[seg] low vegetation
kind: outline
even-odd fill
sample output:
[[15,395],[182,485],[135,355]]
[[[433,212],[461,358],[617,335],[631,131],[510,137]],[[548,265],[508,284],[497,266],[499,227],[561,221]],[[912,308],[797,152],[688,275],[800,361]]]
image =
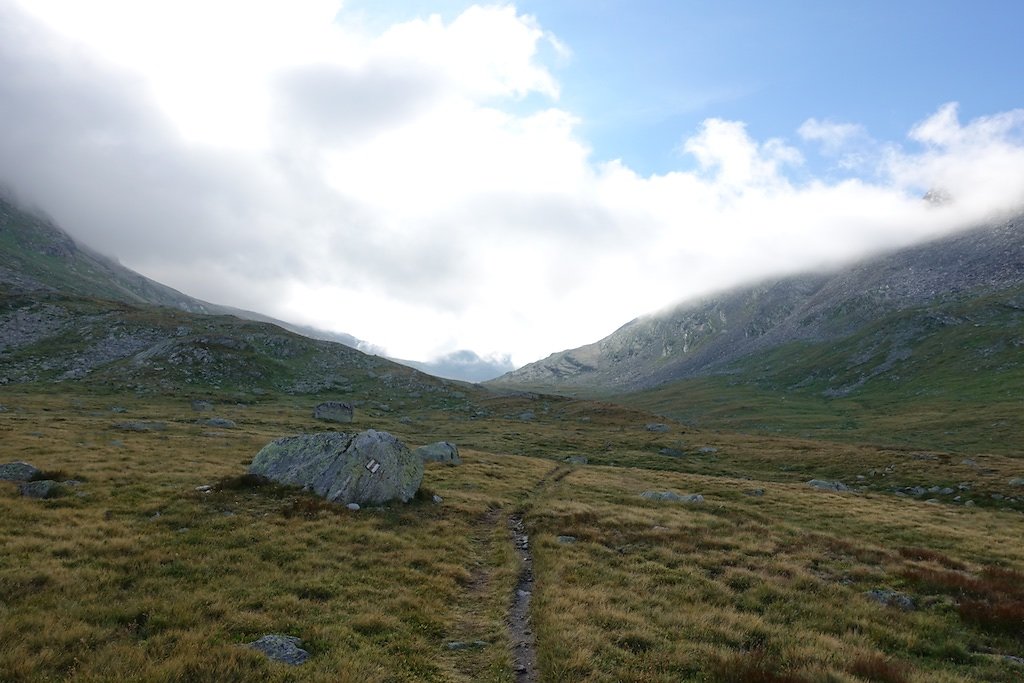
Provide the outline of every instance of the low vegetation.
[[[516,681],[506,620],[520,569],[509,531],[509,517],[523,515],[536,574],[530,608],[541,681],[1018,681],[1024,673],[1024,640],[1024,524],[1010,480],[1024,475],[1021,459],[976,451],[967,465],[960,454],[696,431],[671,422],[667,432],[647,429],[658,417],[606,404],[531,395],[472,395],[476,412],[439,410],[433,397],[388,411],[358,409],[354,429],[387,429],[413,447],[443,438],[459,443],[463,465],[428,464],[421,495],[409,504],[351,511],[244,474],[256,450],[277,436],[325,428],[310,417],[316,397],[273,394],[146,395],[24,386],[3,392],[0,419],[3,461],[21,460],[79,482],[62,498],[23,499],[14,484],[0,484],[0,669],[4,681],[70,680],[239,681]],[[269,632],[298,636],[312,657],[300,667],[287,667],[243,646]],[[960,500],[896,495],[895,488],[961,485]],[[692,505],[641,498],[645,490],[703,494],[704,504]],[[845,481],[855,491],[835,494],[806,486],[811,477]],[[114,426],[125,421],[160,421],[164,429],[132,432]],[[231,419],[238,428],[218,430],[197,423],[209,414]],[[906,596],[912,608],[874,598],[871,592]],[[209,399],[212,412],[193,413],[191,398]]]

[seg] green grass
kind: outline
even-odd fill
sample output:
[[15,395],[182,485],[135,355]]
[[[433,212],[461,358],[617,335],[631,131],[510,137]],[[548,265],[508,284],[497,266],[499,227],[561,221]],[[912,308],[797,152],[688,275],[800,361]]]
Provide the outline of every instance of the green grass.
[[[352,513],[291,490],[243,478],[245,466],[261,446],[280,435],[325,428],[310,417],[317,397],[268,394],[237,402],[231,392],[203,394],[215,402],[212,413],[193,413],[190,396],[22,387],[3,391],[0,431],[5,457],[84,481],[67,496],[48,501],[22,499],[12,484],[0,484],[0,670],[5,681],[80,680],[515,681],[505,620],[519,569],[507,527],[508,516],[523,513],[533,549],[536,579],[531,613],[542,681],[1014,681],[1022,672],[1000,655],[1022,655],[1024,636],[1016,626],[1024,561],[1024,515],[987,497],[992,492],[1015,495],[1008,478],[1020,475],[1021,460],[995,454],[980,454],[977,469],[945,454],[923,461],[907,451],[793,439],[695,431],[672,422],[669,433],[647,432],[652,415],[609,405],[540,396],[471,396],[486,418],[438,408],[431,396],[393,411],[358,411],[353,429],[386,429],[414,446],[445,437],[460,444],[463,466],[428,465],[423,487],[445,499],[439,506],[426,499]],[[300,636],[313,657],[297,670],[269,662],[241,645],[271,632]],[[979,506],[937,505],[891,495],[891,486],[969,481]],[[863,593],[881,587],[911,594],[921,609],[907,613],[869,601]],[[707,502],[697,507],[648,501],[638,495],[647,489],[703,493]],[[814,476],[860,482],[862,494],[816,492],[803,483]],[[154,432],[124,432],[112,427],[123,420],[160,420],[168,427]],[[233,419],[237,430],[211,430],[195,423],[209,414]],[[447,643],[479,641],[485,646],[452,651]],[[561,463],[568,455],[585,455],[588,466]],[[657,454],[664,446],[682,449],[682,458]],[[516,417],[528,409],[537,417],[528,423]]]

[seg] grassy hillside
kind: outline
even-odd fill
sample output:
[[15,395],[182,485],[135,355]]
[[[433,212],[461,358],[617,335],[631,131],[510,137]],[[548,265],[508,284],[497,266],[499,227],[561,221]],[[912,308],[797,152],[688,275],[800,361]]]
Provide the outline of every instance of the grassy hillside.
[[[206,389],[213,411],[193,413],[187,396],[125,393],[78,383],[53,392],[50,385],[5,388],[0,419],[4,459],[28,461],[60,477],[80,480],[63,497],[41,501],[19,497],[13,484],[0,482],[0,670],[5,681],[73,680],[222,681],[518,681],[507,620],[520,568],[509,524],[522,515],[532,553],[534,579],[530,627],[536,636],[537,681],[1017,681],[1024,668],[1006,655],[1024,656],[1024,554],[1020,491],[1007,482],[1023,473],[1020,459],[980,454],[973,466],[939,453],[926,460],[906,451],[694,431],[669,423],[667,432],[647,430],[651,416],[610,405],[532,395],[481,398],[483,417],[410,404],[405,412],[358,413],[355,428],[388,429],[413,446],[446,437],[461,445],[463,466],[428,465],[423,495],[413,503],[351,512],[291,490],[252,484],[238,477],[259,447],[277,436],[320,428],[309,416],[317,397],[267,394],[240,404],[233,392]],[[271,632],[299,636],[313,657],[297,669],[273,663],[241,645]],[[892,486],[958,486],[962,501],[937,493],[935,502],[893,495]],[[702,506],[646,500],[647,490],[704,494]],[[813,490],[805,482],[812,477],[843,479],[859,491],[840,494]],[[914,601],[912,611],[878,603],[868,591],[893,591]],[[164,422],[163,430],[138,432],[116,428],[123,420]],[[236,429],[211,429],[196,422],[209,415],[232,419]],[[567,465],[568,456],[587,456],[589,464]]]
[[708,428],[810,436],[850,442],[887,443],[911,447],[1021,454],[1024,425],[1024,287],[998,295],[934,308],[914,309],[887,316],[837,343],[793,343],[741,361],[719,375],[682,381],[620,398],[626,403]]

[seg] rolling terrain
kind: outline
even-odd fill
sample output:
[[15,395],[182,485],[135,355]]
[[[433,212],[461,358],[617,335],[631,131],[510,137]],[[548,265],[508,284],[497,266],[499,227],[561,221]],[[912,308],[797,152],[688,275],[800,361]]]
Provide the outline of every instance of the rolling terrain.
[[[974,443],[966,454],[924,445],[707,430],[618,403],[446,381],[343,345],[306,338],[272,324],[175,306],[173,289],[164,303],[85,262],[44,254],[52,238],[29,230],[7,249],[0,281],[0,463],[26,460],[63,485],[55,498],[21,496],[17,484],[0,480],[0,675],[4,681],[341,681],[378,682],[689,681],[821,683],[1018,682],[1024,669],[1024,465],[1018,453]],[[384,429],[412,447],[445,439],[459,444],[461,466],[428,463],[420,493],[412,502],[353,510],[242,475],[257,450],[280,436],[330,428],[312,417],[313,406],[327,398],[356,404],[351,430]],[[299,667],[273,662],[245,644],[271,633],[298,637],[311,657]],[[750,360],[775,367],[768,384],[802,381],[809,356],[782,347]],[[970,316],[983,327],[952,326],[964,333],[1010,323],[1000,289],[987,307],[944,305],[948,315]],[[734,386],[747,395],[751,420],[791,419],[798,411],[779,407],[772,386]],[[704,416],[737,399],[710,386],[692,404]],[[898,322],[884,317],[844,338],[856,346],[858,333],[883,335]],[[857,381],[819,377],[807,397]],[[864,397],[877,377],[830,401]],[[973,402],[993,395],[979,374]],[[1013,362],[998,352],[978,357]]]
[[496,379],[493,385],[611,399],[705,427],[956,448],[981,446],[1006,452],[1017,450],[1024,433],[1021,417],[1024,400],[1024,218],[1017,217],[862,262],[839,272],[801,275],[742,288],[633,321],[597,343],[556,354]]

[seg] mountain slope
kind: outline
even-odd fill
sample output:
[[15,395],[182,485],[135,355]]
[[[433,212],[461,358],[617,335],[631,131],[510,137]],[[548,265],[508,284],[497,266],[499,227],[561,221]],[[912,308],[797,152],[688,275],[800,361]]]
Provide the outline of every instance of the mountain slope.
[[[802,275],[738,289],[631,322],[597,343],[555,354],[497,379],[495,385],[602,394],[648,389],[680,379],[743,372],[735,363],[796,343],[829,344],[847,338],[888,315],[920,309],[927,315],[941,315],[942,308],[1006,292],[1012,310],[1015,291],[1024,284],[1024,220],[1019,217],[859,263],[836,273]],[[919,333],[905,330],[896,354],[911,353]],[[956,324],[972,325],[966,318]]]
[[284,322],[259,313],[211,303],[197,299],[139,274],[77,242],[53,222],[35,213],[24,210],[0,195],[0,286],[16,292],[64,292],[74,295],[129,303],[164,306],[195,313],[231,315],[246,319],[271,323],[310,338],[336,342],[371,352],[371,346],[351,335],[330,332]]

